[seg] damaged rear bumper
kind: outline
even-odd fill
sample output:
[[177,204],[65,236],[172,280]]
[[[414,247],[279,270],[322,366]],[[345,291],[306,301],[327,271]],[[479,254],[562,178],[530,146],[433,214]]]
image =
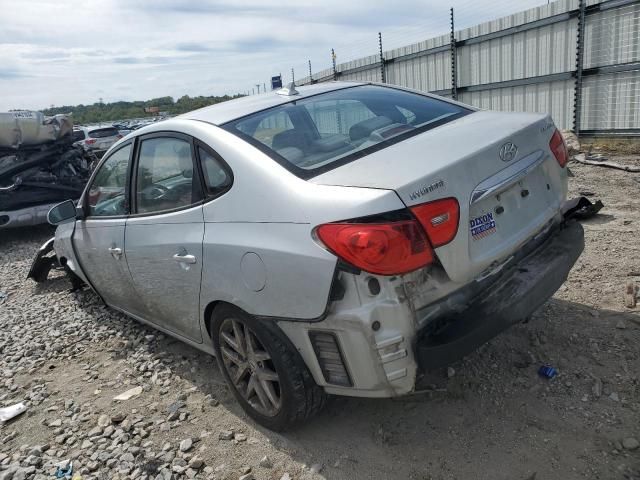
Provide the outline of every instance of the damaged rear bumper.
[[[575,221],[562,222],[558,219],[514,254],[498,272],[483,277],[421,308],[415,309],[406,294],[406,280],[401,277],[376,277],[381,287],[379,294],[372,294],[368,288],[372,275],[342,272],[339,279],[344,288],[344,297],[332,302],[327,317],[311,322],[291,320],[278,321],[279,326],[301,355],[317,384],[331,394],[365,397],[394,397],[408,394],[415,390],[419,372],[443,366],[460,359],[510,326],[525,319],[553,295],[562,284],[584,248],[583,227]],[[330,377],[338,369],[349,377],[349,384],[337,385]],[[335,339],[320,346],[313,343],[319,333],[331,336]],[[332,349],[326,346],[333,342]]]
[[[471,300],[463,311],[454,315],[447,319],[439,319],[440,328],[436,331],[428,326],[419,331],[415,352],[419,368],[425,370],[443,366],[461,358],[509,327],[526,319],[555,293],[565,281],[569,272],[584,249],[584,234],[582,226],[575,221],[563,225],[559,231],[554,232],[531,252],[502,272],[500,278],[487,289],[482,291]],[[415,313],[419,324],[421,316],[428,313],[420,310]]]

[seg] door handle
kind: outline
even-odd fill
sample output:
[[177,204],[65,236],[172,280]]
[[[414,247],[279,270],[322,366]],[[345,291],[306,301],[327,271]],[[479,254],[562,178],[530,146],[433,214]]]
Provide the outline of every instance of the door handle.
[[117,247],[111,247],[108,249],[110,253],[114,258],[119,259],[122,254],[122,249]]
[[177,254],[173,254],[173,258],[176,262],[190,264],[195,264],[196,262],[196,257],[193,255],[189,255],[187,254],[183,255]]

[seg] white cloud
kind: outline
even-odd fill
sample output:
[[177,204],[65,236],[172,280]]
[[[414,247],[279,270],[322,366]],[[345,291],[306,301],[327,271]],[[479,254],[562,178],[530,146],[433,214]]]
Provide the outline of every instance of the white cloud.
[[0,98],[0,112],[12,108],[43,108],[52,105],[88,104],[98,101],[141,100],[162,96],[233,94],[250,90],[257,83],[268,83],[271,75],[282,72],[287,80],[294,66],[297,79],[307,75],[309,58],[315,71],[330,67],[330,49],[335,48],[340,62],[377,52],[377,32],[382,30],[385,47],[395,47],[448,32],[448,6],[456,7],[457,24],[460,28],[537,5],[543,0],[521,0],[517,2],[502,0],[451,0],[447,5],[438,0],[406,0],[402,2],[375,0],[338,1],[281,0],[277,2],[180,0],[0,0],[0,84],[3,94]]

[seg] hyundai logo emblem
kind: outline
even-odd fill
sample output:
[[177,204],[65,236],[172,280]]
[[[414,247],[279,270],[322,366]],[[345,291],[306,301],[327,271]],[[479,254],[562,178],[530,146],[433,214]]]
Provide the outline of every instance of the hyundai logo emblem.
[[500,159],[505,162],[509,162],[513,160],[516,156],[518,148],[515,144],[511,142],[506,142],[508,143],[503,144],[500,149],[499,154]]

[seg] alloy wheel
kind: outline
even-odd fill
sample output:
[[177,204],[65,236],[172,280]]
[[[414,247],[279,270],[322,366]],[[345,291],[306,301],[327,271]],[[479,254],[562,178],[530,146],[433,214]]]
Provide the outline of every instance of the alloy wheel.
[[226,318],[221,325],[219,342],[224,367],[239,394],[259,413],[266,416],[272,417],[278,414],[282,405],[280,380],[269,353],[255,334],[245,323],[238,319],[232,318]]

